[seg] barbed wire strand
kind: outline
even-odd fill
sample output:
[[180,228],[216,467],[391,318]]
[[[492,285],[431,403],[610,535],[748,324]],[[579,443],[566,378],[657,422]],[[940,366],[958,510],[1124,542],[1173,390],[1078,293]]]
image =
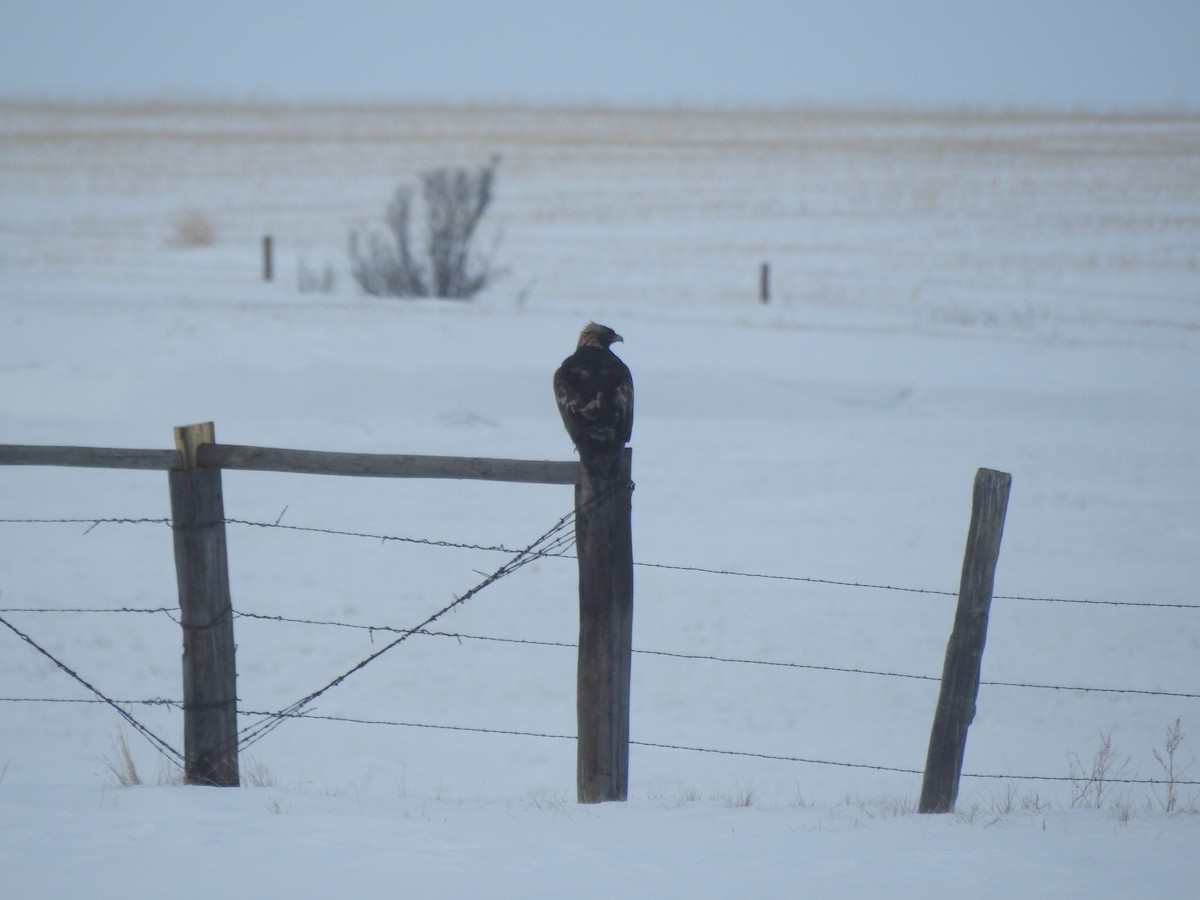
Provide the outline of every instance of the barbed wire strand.
[[[938,683],[942,681],[942,676],[894,672],[882,670],[780,661],[760,660],[645,649],[633,649],[635,653],[688,660],[773,667],[792,668],[825,672],[926,681]],[[1097,693],[1131,694],[1189,699],[1200,699],[1200,694],[1133,688],[1120,688],[1061,685],[1027,682],[980,680],[980,686]]]
[[108,697],[76,672],[36,642],[27,634],[21,631],[0,615],[0,623],[6,627],[26,643],[49,660],[61,670],[93,694],[102,702],[114,709],[124,720],[147,740],[165,757],[175,765],[182,765],[184,755],[141,723],[115,701]]
[[[641,648],[633,648],[632,653],[651,656],[718,663],[799,669],[803,670],[938,682],[941,676],[820,664],[732,657]],[[1127,688],[1053,684],[1034,682],[983,680],[981,686],[1091,693],[1125,694],[1195,700],[1200,698],[1199,693],[1142,688]],[[327,620],[320,620],[235,610],[235,617],[261,621],[368,631],[373,636],[375,632],[406,634],[411,630],[389,625],[373,625]],[[576,649],[578,644],[571,642],[481,635],[459,632],[434,631],[422,627],[412,632],[421,636],[447,638],[463,641],[487,642],[567,649]],[[178,625],[178,607],[55,608],[9,607],[0,609],[0,613],[127,613],[164,614]]]
[[[751,572],[740,570],[634,560],[634,566],[671,571],[741,578],[769,580],[945,597],[957,597],[957,591],[787,574]],[[490,545],[458,542],[442,539],[419,538],[307,526],[287,525],[279,523],[227,518],[224,523],[257,528],[272,529],[365,539],[383,543],[394,542],[441,548],[515,554],[523,551],[503,545]],[[1051,597],[1020,594],[993,594],[993,600],[999,600],[1155,609],[1175,609],[1200,611],[1200,604]],[[171,526],[170,518],[0,518],[0,524],[85,524],[90,526],[83,534],[89,533],[101,524],[154,524]],[[536,552],[536,558],[574,558],[563,549],[570,544]]]
[[[521,550],[498,544],[492,545],[453,541],[444,539],[421,538],[378,533],[373,533],[309,526],[284,524],[279,520],[269,522],[227,517],[222,520],[225,525],[238,525],[251,528],[268,529],[332,536],[365,539],[381,543],[405,543],[437,548],[456,549],[514,554]],[[80,524],[90,526],[82,533],[87,534],[101,525],[140,525],[147,524],[173,526],[170,518],[150,518],[112,517],[103,518],[0,518],[0,524]],[[548,552],[540,554],[546,556],[555,556],[559,554]]]
[[[907,768],[806,758],[747,751],[739,751],[630,740],[630,744],[643,747],[764,759],[768,760],[861,769],[917,775],[925,775],[922,770]],[[967,778],[1080,783],[1089,780],[1089,776],[1053,776],[962,772],[960,777]],[[1164,785],[1169,783],[1181,786],[1200,785],[1200,781],[1175,780],[1171,782],[1153,779],[1119,778],[1106,776],[1103,780],[1107,783],[1150,785]]]
[[106,517],[94,518],[0,518],[0,524],[85,524],[90,526],[82,533],[86,535],[96,528],[103,524],[133,525],[152,524],[171,526],[171,521],[170,517],[160,518]]
[[[844,587],[951,597],[957,597],[959,592],[946,590],[901,586],[878,583],[850,581],[804,576],[781,574],[758,573],[735,570],[648,562],[634,562],[643,567],[703,574],[795,582]],[[1080,599],[1018,595],[994,594],[992,599],[1050,603],[1063,603],[1123,607],[1200,610],[1200,604],[1169,603]]]
[[[19,703],[77,704],[103,704],[110,701],[93,698],[41,698],[19,697],[0,697],[0,702]],[[164,706],[181,710],[185,708],[182,700],[164,698],[139,699],[138,700],[120,699],[115,699],[110,702],[125,706],[141,705],[152,706]]]
[[[474,726],[425,723],[318,714],[305,712],[288,713],[281,711],[240,711],[240,715],[276,718],[289,718],[338,723],[410,728],[558,740],[577,741],[576,735]],[[783,755],[762,752],[722,749],[661,742],[630,740],[631,746],[805,764],[879,771],[922,776],[924,771],[911,768]],[[960,777],[983,779],[1082,783],[1089,780],[1089,775],[1059,776],[962,772]],[[1198,786],[1200,781],[1106,777],[1103,781],[1116,784]],[[0,697],[0,702],[59,703],[106,703],[98,699],[30,698]],[[129,705],[162,705],[182,709],[182,701],[166,699],[112,701]]]
[[[230,518],[225,520],[226,524],[231,524],[254,528],[275,529],[303,533],[366,539],[382,543],[392,542],[413,544],[437,548],[456,549],[514,554],[522,551],[502,545],[492,545],[458,542],[442,539],[418,538],[376,533],[357,532],[308,526],[286,525],[279,522],[262,522]],[[542,551],[541,556],[555,556],[560,554]]]
[[43,614],[68,613],[73,614],[87,614],[91,613],[102,614],[179,614],[179,607],[126,607],[101,608],[91,607],[59,608],[11,607],[0,608],[0,613],[20,613]]
[[[458,725],[422,723],[306,713],[285,713],[251,712],[246,715],[273,716],[340,723],[412,728],[560,740],[577,741],[576,735]],[[761,752],[723,749],[630,739],[629,745],[648,748],[749,758],[783,762],[869,770],[912,775],[924,775],[923,770],[911,768],[803,757]],[[1079,783],[1088,780],[1088,776],[1056,776],[962,772],[961,777],[968,778]],[[1179,786],[1200,785],[1200,781],[1123,778],[1105,776],[1105,783],[1148,785],[1173,784]]]
[[[940,676],[786,661],[764,660],[638,648],[634,647],[632,653],[652,656],[729,664],[763,666],[936,682],[942,681]],[[1013,688],[1143,695],[1191,699],[1200,699],[1200,694],[1136,688],[1093,687],[1077,685],[1060,685],[1025,682],[983,680],[981,686],[1009,687]],[[577,649],[577,644],[573,642],[490,636],[465,633],[418,629],[415,633],[422,636],[474,641],[569,649]],[[293,624],[334,627],[375,632],[395,633],[406,631],[393,626],[361,624],[307,619],[235,610],[235,616],[265,621]]]
[[[633,648],[632,653],[670,658],[732,664],[764,666],[940,682],[940,676],[805,663],[732,657],[638,648]],[[980,686],[992,686],[1048,690],[1132,694],[1190,699],[1200,699],[1200,694],[1136,688],[1093,687],[1077,685],[1060,685],[1026,682],[982,680]],[[577,644],[572,642],[503,637],[419,629],[416,633],[423,636],[449,638],[463,640],[570,649],[577,649]],[[385,625],[368,625],[325,620],[316,620],[236,610],[235,616],[291,624],[335,627],[373,632],[400,632],[405,630]]]

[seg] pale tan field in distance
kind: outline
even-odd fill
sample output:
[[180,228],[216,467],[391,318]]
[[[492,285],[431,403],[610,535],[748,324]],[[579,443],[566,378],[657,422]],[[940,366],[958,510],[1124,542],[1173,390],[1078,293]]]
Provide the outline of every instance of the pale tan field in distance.
[[[760,263],[772,266],[772,303],[822,314],[860,313],[893,318],[900,327],[996,327],[1041,333],[1062,316],[1093,315],[1115,327],[1146,321],[1173,327],[1197,327],[1194,286],[1200,270],[1200,117],[1059,115],[1029,113],[562,109],[148,104],[58,105],[0,103],[0,258],[6,268],[62,266],[156,277],[172,265],[243,277],[264,233],[274,237],[282,278],[293,278],[297,260],[344,268],[349,229],[378,222],[393,190],[430,167],[484,164],[494,153],[502,159],[489,225],[508,278],[498,289],[516,297],[589,302],[616,295],[635,303],[756,303]],[[179,229],[208,223],[194,241]]]

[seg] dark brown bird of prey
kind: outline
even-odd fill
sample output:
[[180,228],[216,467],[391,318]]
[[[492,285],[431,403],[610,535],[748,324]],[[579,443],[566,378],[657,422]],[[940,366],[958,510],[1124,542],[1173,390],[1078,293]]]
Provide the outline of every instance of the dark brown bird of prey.
[[575,352],[566,358],[555,373],[553,383],[556,402],[566,429],[578,451],[582,462],[593,476],[608,479],[615,475],[622,452],[631,435],[633,419],[634,391],[630,370],[610,349],[611,343],[623,341],[622,337],[607,326],[590,323],[581,332]]

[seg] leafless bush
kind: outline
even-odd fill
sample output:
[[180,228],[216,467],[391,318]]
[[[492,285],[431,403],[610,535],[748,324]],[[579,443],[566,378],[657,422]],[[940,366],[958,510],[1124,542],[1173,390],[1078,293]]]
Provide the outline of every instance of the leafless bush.
[[1070,776],[1073,792],[1071,807],[1088,806],[1100,809],[1114,786],[1113,782],[1119,782],[1124,779],[1130,765],[1130,757],[1120,760],[1113,745],[1111,733],[1101,733],[1098,747],[1088,768],[1075,753],[1070,755]]
[[365,292],[382,296],[468,299],[483,289],[496,274],[489,255],[482,255],[473,249],[478,227],[492,199],[498,156],[474,171],[463,168],[443,168],[425,172],[419,177],[424,211],[425,239],[421,252],[414,251],[411,236],[415,191],[405,185],[398,188],[386,209],[384,220],[391,237],[376,232],[364,233],[357,229],[350,231],[349,248],[352,275]]
[[1163,752],[1154,747],[1152,753],[1162,770],[1166,780],[1161,786],[1163,790],[1160,794],[1156,789],[1155,794],[1164,813],[1169,815],[1181,812],[1196,812],[1196,799],[1193,794],[1190,798],[1183,796],[1179,782],[1186,774],[1187,765],[1178,758],[1180,749],[1185,742],[1180,719],[1178,718],[1168,727]]

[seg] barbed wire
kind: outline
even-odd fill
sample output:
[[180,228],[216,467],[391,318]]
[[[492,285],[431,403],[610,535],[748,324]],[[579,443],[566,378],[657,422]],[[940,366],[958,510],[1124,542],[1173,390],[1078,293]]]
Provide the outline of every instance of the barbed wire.
[[[576,735],[458,725],[424,723],[308,713],[286,713],[248,712],[245,715],[272,716],[339,723],[438,730],[546,739],[577,741]],[[795,756],[762,752],[724,749],[629,739],[630,746],[757,759],[773,761],[869,770],[920,776],[924,774],[923,770],[913,768]],[[1077,783],[1087,780],[1087,776],[1060,776],[982,773],[963,772],[960,777],[969,778]],[[1200,781],[1106,777],[1104,782],[1119,784],[1192,786],[1200,785]]]
[[84,607],[47,608],[43,607],[10,607],[0,608],[0,613],[16,613],[49,614],[61,613],[78,614],[178,614],[180,611],[178,606],[172,607],[132,607],[127,606],[108,608]]
[[156,524],[170,527],[172,523],[169,517],[150,518],[144,517],[139,518],[131,517],[94,517],[92,518],[0,518],[0,524],[85,524],[90,526],[83,532],[84,536],[103,524],[130,525]]
[[[944,597],[958,597],[957,591],[779,573],[763,573],[732,569],[634,560],[635,567],[709,575],[799,583]],[[364,539],[383,543],[396,542],[439,548],[515,554],[523,551],[501,544],[484,544],[307,526],[233,518],[225,518],[224,523],[230,525]],[[1145,609],[1170,609],[1200,611],[1200,604],[1070,598],[1021,594],[993,594],[993,600],[999,600]],[[170,518],[113,517],[109,518],[0,518],[0,524],[87,524],[86,535],[102,524],[132,525],[149,524],[172,526]],[[570,541],[562,545],[535,553],[535,558],[574,559],[569,552]]]
[[[807,583],[823,585],[951,597],[957,597],[959,592],[937,589],[901,586],[882,583],[862,582],[783,574],[758,573],[727,569],[648,562],[635,562],[635,565],[666,570],[735,577]],[[992,600],[1003,600],[1144,608],[1160,608],[1200,610],[1200,604],[1166,603],[1134,601],[1121,601],[993,594]]]
[[509,729],[496,729],[487,727],[424,723],[341,716],[303,712],[292,713],[276,712],[248,711],[244,715],[302,719],[306,721],[323,721],[348,724],[357,724],[437,730],[547,739],[577,741],[577,735],[569,735]]
[[[387,625],[375,625],[303,618],[235,610],[234,616],[258,621],[326,627],[365,631],[372,635],[376,632],[456,639],[460,641],[474,641],[568,649],[577,649],[577,644],[573,642],[482,635],[459,632],[432,631],[425,628],[409,629]],[[640,648],[633,648],[632,653],[650,656],[727,664],[770,667],[937,682],[941,681],[941,676],[883,670],[777,660],[767,660]],[[1141,688],[1105,687],[994,680],[981,680],[980,686],[1090,693],[1126,694],[1194,700],[1200,698],[1200,693]],[[0,608],[0,613],[164,613],[178,625],[178,608],[159,607],[143,608],[129,607],[107,608],[11,608]]]
[[[632,653],[652,656],[719,663],[800,669],[827,672],[940,682],[941,676],[786,661],[765,660],[639,648],[634,647]],[[1006,687],[1047,690],[1146,695],[1200,700],[1200,694],[1136,688],[1093,687],[1077,685],[1061,685],[1026,682],[981,680],[980,686]],[[432,637],[452,638],[461,641],[466,640],[569,649],[576,649],[578,645],[573,642],[490,636],[456,632],[432,631],[420,628],[415,634]],[[368,625],[325,620],[316,620],[235,610],[235,616],[259,620],[293,624],[334,627],[375,632],[401,632],[405,630],[385,625]]]
[[[94,698],[56,698],[34,697],[0,697],[0,702],[19,703],[76,704],[105,704],[110,701]],[[111,703],[127,706],[141,705],[150,706],[163,706],[181,710],[185,709],[183,701],[165,698],[151,698],[149,699],[112,699]]]
[[[577,735],[437,723],[427,723],[301,712],[238,710],[240,715],[264,718],[295,719],[336,723],[408,728],[568,741],[577,741]],[[755,751],[736,750],[630,739],[630,746],[814,765],[858,769],[922,776],[924,771],[913,768],[796,756]],[[38,698],[0,697],[0,702],[29,703],[119,703],[127,705],[155,705],[184,709],[182,701],[158,698],[153,699],[111,701],[95,699]],[[1061,776],[963,772],[962,778],[1022,781],[1058,782],[1078,784],[1090,779],[1086,774]],[[1115,777],[1104,776],[1105,783],[1158,786],[1200,786],[1200,781],[1177,779],[1170,780]]]
[[[383,543],[393,542],[413,544],[437,548],[456,549],[502,553],[512,555],[523,551],[503,545],[490,545],[453,541],[442,539],[418,538],[375,533],[358,532],[309,526],[286,525],[278,522],[273,523],[231,518],[226,518],[225,523],[258,528],[277,529],[294,532],[365,539]],[[563,556],[563,552],[541,552],[538,556]]]
[[0,616],[0,623],[7,628],[69,676],[114,710],[133,728],[153,745],[157,751],[174,764],[181,766],[184,758],[180,752],[141,723],[115,701],[107,696],[26,634]]
[[[779,661],[772,661],[644,649],[633,649],[634,653],[689,660],[697,660],[747,665],[792,668],[834,673],[851,674],[937,682],[941,682],[941,676],[894,672],[881,670]],[[1045,684],[1041,683],[980,680],[980,686],[984,686],[1061,691],[1076,691],[1088,693],[1104,693],[1131,694],[1189,699],[1200,699],[1200,694],[1135,688],[1117,688]]]
[[[500,544],[483,544],[448,540],[356,531],[310,526],[284,524],[279,520],[272,522],[227,517],[222,520],[223,524],[331,536],[365,539],[381,543],[405,543],[437,548],[456,549],[514,554],[521,550]],[[133,517],[94,518],[0,518],[0,524],[81,524],[90,526],[82,533],[87,534],[101,525],[162,525],[173,528],[171,518]],[[540,555],[561,557],[562,553],[549,552]]]

